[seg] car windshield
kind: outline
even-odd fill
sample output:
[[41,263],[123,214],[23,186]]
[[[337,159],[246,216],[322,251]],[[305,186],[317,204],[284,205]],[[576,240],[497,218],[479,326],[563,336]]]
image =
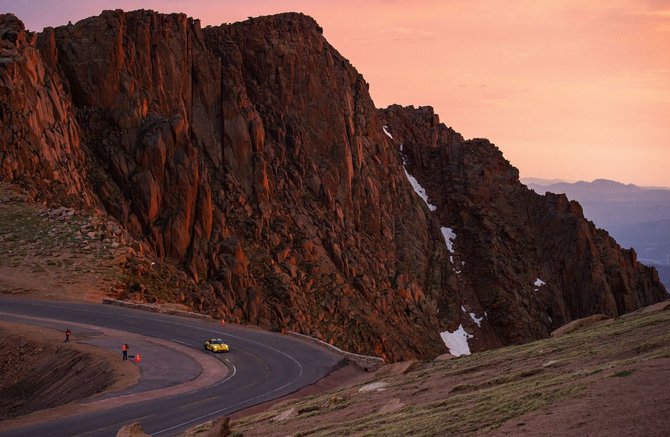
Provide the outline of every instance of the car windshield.
[[211,339],[210,342],[212,344],[221,344],[224,342],[220,339]]

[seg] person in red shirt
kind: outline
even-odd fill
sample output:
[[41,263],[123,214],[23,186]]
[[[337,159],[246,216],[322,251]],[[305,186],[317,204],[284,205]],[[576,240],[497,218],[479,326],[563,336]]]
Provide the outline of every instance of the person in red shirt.
[[126,360],[128,359],[128,345],[126,344],[125,343],[122,347],[123,358],[121,359]]
[[70,337],[71,333],[70,329],[67,329],[65,332],[65,341],[63,342],[70,342]]

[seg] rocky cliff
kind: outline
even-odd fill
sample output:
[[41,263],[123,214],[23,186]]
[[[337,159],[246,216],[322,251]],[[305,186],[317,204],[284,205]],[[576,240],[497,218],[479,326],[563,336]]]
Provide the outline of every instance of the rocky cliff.
[[543,197],[519,183],[517,171],[494,145],[485,139],[464,140],[459,134],[441,124],[431,108],[404,108],[393,106],[383,111],[383,115],[395,140],[401,147],[408,169],[428,192],[441,224],[453,229],[454,268],[460,270],[461,289],[466,301],[486,311],[488,320],[503,343],[518,343],[547,336],[554,327],[594,313],[617,315],[665,298],[666,294],[655,270],[639,264],[634,251],[622,249],[604,230],[598,229],[584,217],[580,205],[562,195],[548,193]]
[[378,355],[392,360],[434,356],[447,350],[440,333],[467,332],[472,350],[544,337],[563,322],[601,311],[614,316],[666,297],[655,271],[637,264],[634,252],[623,251],[612,239],[585,220],[578,205],[561,196],[538,196],[519,183],[517,173],[495,146],[484,140],[468,140],[441,124],[431,108],[375,108],[363,78],[323,37],[318,24],[302,14],[285,14],[203,29],[198,21],[179,14],[163,15],[148,11],[115,11],[36,34],[27,32],[20,21],[11,15],[0,16],[0,178],[21,185],[41,200],[99,209],[121,223],[156,258],[179,266],[190,279],[168,293],[175,299],[222,318],[308,334],[353,351]]

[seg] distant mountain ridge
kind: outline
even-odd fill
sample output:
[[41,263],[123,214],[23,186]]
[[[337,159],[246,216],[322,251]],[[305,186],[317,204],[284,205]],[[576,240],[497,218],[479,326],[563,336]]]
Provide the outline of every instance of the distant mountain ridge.
[[519,180],[530,188],[535,187],[550,187],[554,188],[559,187],[571,187],[576,190],[581,189],[587,191],[602,190],[608,192],[625,192],[630,193],[644,191],[670,191],[670,187],[652,186],[642,186],[630,183],[626,184],[616,181],[602,178],[596,179],[590,182],[582,180],[575,182],[571,182],[559,179],[547,179],[535,177],[523,177]]
[[582,205],[586,217],[592,220],[598,225],[607,229],[612,229],[633,224],[647,223],[670,219],[670,189],[654,188],[645,188],[630,184],[624,184],[614,181],[603,179],[597,179],[591,182],[580,181],[575,183],[564,182],[544,185],[522,179],[521,181],[539,194],[547,192],[566,194],[569,199],[579,201]]

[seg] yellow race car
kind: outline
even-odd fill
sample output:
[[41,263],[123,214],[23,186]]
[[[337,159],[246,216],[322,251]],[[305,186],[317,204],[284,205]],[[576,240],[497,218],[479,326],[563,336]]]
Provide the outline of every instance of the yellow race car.
[[204,344],[204,349],[214,352],[229,352],[229,347],[226,343],[219,339],[212,338],[207,340]]

